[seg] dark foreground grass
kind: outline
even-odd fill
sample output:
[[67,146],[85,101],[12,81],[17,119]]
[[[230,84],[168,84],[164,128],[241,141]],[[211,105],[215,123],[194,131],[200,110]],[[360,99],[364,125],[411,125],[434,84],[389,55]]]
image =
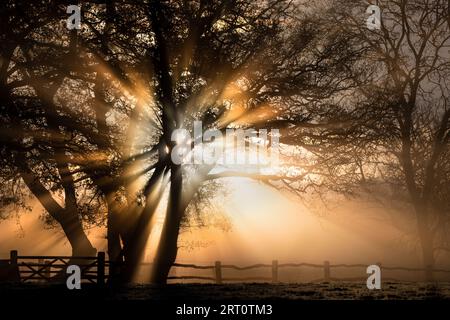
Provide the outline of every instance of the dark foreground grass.
[[81,290],[68,290],[65,285],[57,284],[0,284],[0,295],[2,299],[60,299],[71,298],[103,300],[132,300],[173,301],[215,301],[232,300],[237,301],[254,300],[268,301],[319,300],[441,300],[450,300],[450,283],[429,284],[421,283],[408,283],[384,282],[381,290],[367,290],[365,283],[353,282],[340,282],[338,283],[313,283],[291,284],[270,284],[258,283],[217,285],[213,284],[171,284],[165,287],[140,284],[117,288],[99,288],[95,285],[83,284]]

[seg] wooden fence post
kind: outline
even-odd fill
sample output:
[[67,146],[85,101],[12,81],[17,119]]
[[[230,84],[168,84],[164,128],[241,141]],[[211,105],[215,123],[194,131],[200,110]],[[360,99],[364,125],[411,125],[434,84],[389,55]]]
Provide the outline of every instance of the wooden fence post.
[[14,250],[10,251],[10,264],[16,266],[17,266],[18,262],[17,259],[18,255],[18,251],[17,250]]
[[51,274],[51,261],[45,260],[44,262],[46,266],[44,275],[48,278],[50,278]]
[[278,283],[278,260],[273,260],[272,263],[272,283]]
[[11,272],[12,272],[11,276],[14,282],[15,281],[20,282],[21,280],[20,272],[18,262],[18,252],[17,250],[14,250],[10,251],[10,260]]
[[215,264],[215,273],[216,283],[218,284],[222,284],[222,276],[221,263],[220,261],[216,261]]
[[98,252],[97,257],[97,285],[99,285],[101,286],[105,284],[105,252]]
[[330,262],[328,261],[324,261],[324,280],[325,282],[329,282],[330,280]]
[[[38,260],[38,264],[37,269],[40,270],[43,266],[45,264],[44,259],[40,258]],[[42,271],[42,272],[45,277],[45,271],[46,271],[45,267]],[[40,279],[40,280],[45,282],[47,280],[43,279]]]

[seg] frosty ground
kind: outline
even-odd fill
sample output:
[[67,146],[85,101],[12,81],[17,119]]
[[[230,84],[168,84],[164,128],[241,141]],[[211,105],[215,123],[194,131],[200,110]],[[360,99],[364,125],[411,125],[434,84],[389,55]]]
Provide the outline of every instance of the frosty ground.
[[20,298],[24,299],[64,297],[93,298],[105,300],[126,300],[181,301],[185,300],[194,301],[251,300],[283,300],[287,301],[296,300],[411,300],[450,299],[450,282],[436,284],[416,283],[384,282],[381,290],[368,290],[364,282],[337,282],[335,283],[270,284],[263,283],[233,284],[218,285],[214,284],[171,284],[165,287],[158,287],[150,285],[139,284],[118,288],[107,288],[100,289],[93,285],[83,284],[81,290],[69,291],[64,285],[46,284],[0,284],[0,296],[8,298]]

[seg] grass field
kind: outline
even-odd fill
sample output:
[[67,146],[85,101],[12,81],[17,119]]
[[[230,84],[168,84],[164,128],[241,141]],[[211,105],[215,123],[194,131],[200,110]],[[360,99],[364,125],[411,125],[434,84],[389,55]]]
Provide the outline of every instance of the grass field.
[[64,285],[26,284],[0,284],[0,297],[5,298],[22,298],[27,299],[40,298],[58,298],[71,297],[107,300],[142,300],[165,301],[171,300],[206,301],[235,300],[284,300],[288,301],[295,300],[411,300],[450,299],[450,283],[441,283],[434,285],[422,283],[406,283],[384,282],[381,290],[367,290],[365,283],[349,282],[340,282],[338,283],[314,283],[292,284],[271,284],[259,283],[214,285],[216,284],[172,284],[162,288],[149,285],[130,285],[126,287],[111,289],[112,288],[99,289],[92,285],[83,284],[81,290],[69,291]]

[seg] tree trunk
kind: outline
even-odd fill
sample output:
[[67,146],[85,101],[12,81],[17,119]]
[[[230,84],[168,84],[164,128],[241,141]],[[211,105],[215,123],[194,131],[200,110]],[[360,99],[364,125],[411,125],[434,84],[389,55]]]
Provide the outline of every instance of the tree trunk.
[[434,267],[435,260],[434,257],[434,236],[430,228],[429,223],[429,213],[427,203],[424,199],[419,199],[415,205],[417,220],[417,226],[418,234],[420,242],[422,254],[422,260],[423,266],[425,270],[425,281],[429,282],[433,281],[433,274],[432,270]]
[[80,219],[76,210],[76,206],[72,206],[68,205],[68,208],[62,208],[53,198],[51,194],[33,174],[22,166],[22,170],[21,175],[25,183],[30,190],[49,214],[60,224],[72,248],[72,256],[93,256],[96,254],[96,250],[93,246],[85,233]]
[[110,193],[112,194],[107,195],[108,214],[107,221],[107,231],[108,253],[110,263],[109,276],[110,274],[109,281],[115,283],[118,279],[120,275],[120,269],[123,262],[123,258],[121,252],[122,249],[120,237],[120,212],[115,200],[114,194]]
[[129,224],[127,230],[122,235],[123,247],[122,251],[124,262],[121,272],[121,281],[127,283],[132,281],[135,273],[138,269],[151,231],[151,221],[158,206],[166,185],[164,177],[166,169],[165,163],[161,163],[156,169],[151,178],[147,183],[144,189],[146,199],[144,208],[135,204],[128,208],[130,217],[121,224]]
[[433,281],[433,274],[432,270],[434,267],[435,260],[434,257],[434,253],[433,236],[427,225],[424,223],[423,219],[418,219],[419,238],[421,246],[422,255],[422,259],[423,265],[425,269],[425,281],[429,282]]
[[178,247],[177,244],[181,222],[184,212],[182,205],[182,173],[181,166],[173,164],[171,164],[170,191],[166,215],[159,243],[154,262],[151,279],[152,284],[165,285],[167,282],[167,278],[171,268],[176,259]]
[[124,243],[124,267],[122,271],[122,282],[128,283],[132,281],[135,274],[138,269],[142,259],[147,241],[151,231],[151,220],[156,209],[159,203],[160,196],[159,194],[160,190],[153,190],[158,195],[153,199],[147,199],[147,203],[140,214],[140,218],[135,225],[129,240]]
[[79,218],[75,212],[66,212],[63,219],[59,221],[60,224],[72,248],[72,256],[96,256],[97,251],[92,245],[90,241],[85,233],[81,222]]

